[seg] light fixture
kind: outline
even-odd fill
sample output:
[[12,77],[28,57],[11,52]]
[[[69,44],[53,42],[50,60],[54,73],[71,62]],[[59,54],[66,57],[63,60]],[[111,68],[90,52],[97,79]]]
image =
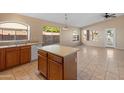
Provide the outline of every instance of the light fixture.
[[65,27],[64,25],[63,30],[68,30],[68,24],[67,26],[68,16],[66,12],[65,15]]

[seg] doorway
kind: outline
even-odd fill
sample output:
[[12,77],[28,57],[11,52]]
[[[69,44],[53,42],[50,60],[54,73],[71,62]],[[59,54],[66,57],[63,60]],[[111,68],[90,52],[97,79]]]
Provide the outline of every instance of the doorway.
[[110,47],[115,48],[116,46],[116,32],[114,28],[110,28],[112,29],[106,29],[105,32],[106,37],[105,35],[106,38],[105,39],[105,45],[106,47]]

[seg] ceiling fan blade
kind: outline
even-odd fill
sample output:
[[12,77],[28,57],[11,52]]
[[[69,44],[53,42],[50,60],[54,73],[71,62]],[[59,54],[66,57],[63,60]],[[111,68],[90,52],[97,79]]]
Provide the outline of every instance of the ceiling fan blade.
[[116,14],[114,13],[105,13],[104,16],[107,20],[107,18],[116,17]]

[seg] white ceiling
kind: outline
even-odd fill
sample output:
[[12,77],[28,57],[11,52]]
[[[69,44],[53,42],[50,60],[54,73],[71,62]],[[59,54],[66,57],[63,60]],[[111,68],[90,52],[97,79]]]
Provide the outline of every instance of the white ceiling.
[[[68,15],[68,22],[67,20],[68,25],[79,27],[81,27],[92,24],[97,22],[105,20],[104,19],[104,13],[70,13],[66,14]],[[65,24],[65,14],[63,13],[20,13],[23,15],[32,17],[41,19],[49,21],[58,23]],[[124,13],[117,13],[116,12],[117,16],[124,15]]]

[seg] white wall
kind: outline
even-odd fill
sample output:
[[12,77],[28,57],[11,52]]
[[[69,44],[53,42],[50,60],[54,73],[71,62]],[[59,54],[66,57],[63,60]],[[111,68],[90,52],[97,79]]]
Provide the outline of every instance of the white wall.
[[[79,35],[80,37],[80,29],[78,28],[70,27],[69,30],[66,31],[62,30],[61,29],[60,38],[60,44],[68,46],[77,46],[81,44],[80,40],[78,41],[73,41],[73,31],[77,31],[77,32]],[[80,39],[80,38],[79,37],[79,39]]]
[[111,28],[115,28],[116,30],[116,48],[119,49],[124,49],[124,16],[120,16],[120,17],[115,18],[102,22],[97,23],[86,27],[82,28],[82,30],[94,30],[98,31],[98,39],[97,37],[96,41],[83,41],[82,39],[82,43],[89,46],[92,46],[105,47],[105,29]]

